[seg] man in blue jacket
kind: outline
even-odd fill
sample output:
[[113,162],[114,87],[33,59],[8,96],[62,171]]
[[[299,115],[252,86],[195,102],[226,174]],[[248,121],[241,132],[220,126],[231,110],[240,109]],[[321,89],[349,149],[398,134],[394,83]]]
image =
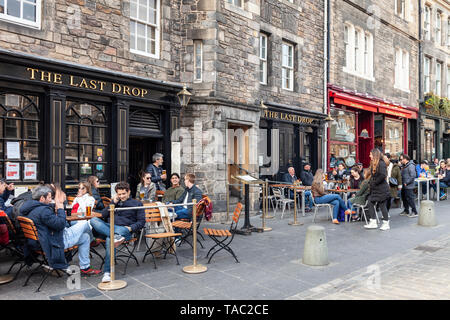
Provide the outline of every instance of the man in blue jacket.
[[[66,270],[68,266],[65,256],[64,250],[77,245],[78,247],[79,263],[81,270],[81,274],[88,275],[100,273],[100,270],[95,270],[90,267],[90,228],[87,221],[80,221],[72,226],[69,226],[66,221],[66,215],[63,203],[67,196],[62,192],[55,193],[55,208],[51,205],[52,201],[52,190],[49,186],[43,185],[34,189],[32,193],[32,199],[25,202],[20,209],[20,214],[32,220],[37,228],[39,243],[47,258],[50,268]],[[28,241],[27,248],[39,248],[38,244]]]
[[[131,209],[116,212],[114,216],[114,246],[116,247],[132,238],[132,233],[140,231],[145,225],[145,209]],[[102,218],[93,217],[90,222],[92,227],[102,236],[106,238],[106,250],[104,268],[104,275],[101,282],[111,282],[110,271],[110,226],[109,222],[110,214],[109,208],[105,208],[102,212]],[[129,184],[126,182],[119,182],[115,188],[116,194],[112,199],[111,204],[114,204],[116,208],[137,207],[143,206],[141,202],[132,198]],[[102,219],[108,220],[106,222]]]
[[0,210],[3,210],[8,216],[12,221],[13,219],[12,215],[13,207],[6,207],[5,204],[11,194],[13,193],[14,189],[14,183],[8,184],[7,185],[6,180],[2,179],[0,181]]

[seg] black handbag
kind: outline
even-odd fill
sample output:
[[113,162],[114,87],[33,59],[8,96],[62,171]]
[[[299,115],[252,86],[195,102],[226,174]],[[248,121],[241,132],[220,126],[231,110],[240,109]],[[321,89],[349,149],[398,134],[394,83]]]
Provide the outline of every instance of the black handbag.
[[390,177],[389,180],[389,185],[392,187],[396,187],[398,186],[398,182],[397,179],[396,179],[392,177]]

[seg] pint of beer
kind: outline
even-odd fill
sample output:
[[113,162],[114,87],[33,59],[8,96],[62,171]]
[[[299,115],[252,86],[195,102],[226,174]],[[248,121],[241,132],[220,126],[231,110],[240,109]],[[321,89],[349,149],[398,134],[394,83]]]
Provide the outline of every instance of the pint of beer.
[[87,216],[91,216],[91,208],[92,207],[88,206],[86,208],[86,214]]

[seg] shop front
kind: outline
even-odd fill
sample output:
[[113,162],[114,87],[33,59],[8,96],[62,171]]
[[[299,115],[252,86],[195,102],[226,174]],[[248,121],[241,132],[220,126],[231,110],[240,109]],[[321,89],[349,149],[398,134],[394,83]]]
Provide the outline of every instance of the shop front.
[[[151,161],[151,156],[155,151],[170,155],[171,149],[170,135],[179,116],[179,106],[176,94],[182,87],[175,84],[169,84],[96,68],[65,63],[7,51],[0,51],[0,176],[18,185],[33,185],[40,181],[61,183],[63,187],[75,186],[78,181],[85,180],[91,175],[96,175],[103,185],[123,180],[134,181],[139,171],[144,169]],[[165,166],[170,172],[170,161],[171,157],[167,155]]]
[[370,163],[369,153],[373,148],[377,148],[384,153],[388,153],[397,158],[401,153],[408,153],[409,146],[407,141],[411,141],[411,136],[408,132],[408,123],[417,118],[417,111],[413,108],[408,108],[365,96],[359,95],[335,88],[329,88],[329,111],[333,121],[329,122],[327,147],[328,153],[328,167],[337,166],[338,162],[343,161],[349,168],[359,162],[368,167]]
[[313,171],[313,172],[322,165],[322,155],[323,133],[325,114],[288,106],[265,102],[267,108],[262,110],[260,125],[260,129],[258,151],[258,158],[260,169],[260,177],[281,181],[282,177],[287,171],[288,167],[293,166],[298,176],[302,163],[310,163]]

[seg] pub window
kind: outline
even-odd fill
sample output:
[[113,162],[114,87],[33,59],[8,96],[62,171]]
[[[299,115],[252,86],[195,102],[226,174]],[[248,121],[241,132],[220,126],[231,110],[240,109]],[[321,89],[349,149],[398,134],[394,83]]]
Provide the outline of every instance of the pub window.
[[10,181],[35,181],[39,180],[40,161],[39,146],[40,141],[39,122],[40,117],[39,108],[39,97],[31,95],[23,95],[8,93],[0,93],[0,176]]
[[357,145],[355,133],[355,113],[338,109],[332,108],[330,110],[331,115],[334,120],[331,124],[330,129],[330,143],[329,141],[331,159],[330,160],[330,165],[332,164],[336,165],[340,161],[344,161],[347,166],[353,166],[356,162],[356,145]]
[[293,91],[294,74],[294,46],[285,42],[283,42],[282,47],[282,88],[291,91]]
[[203,50],[202,45],[202,41],[200,40],[195,40],[194,43],[194,82],[202,82],[202,74],[203,56],[202,54]]
[[32,27],[36,28],[40,28],[41,18],[41,0],[0,0],[0,19],[10,22]]
[[267,84],[267,49],[268,39],[267,35],[263,34],[260,34],[260,46],[259,55],[260,61],[259,78],[259,82],[262,84]]
[[159,15],[160,7],[160,0],[130,0],[130,52],[157,58],[159,58],[160,19]]
[[385,130],[384,128],[385,136],[385,153],[389,153],[397,158],[404,152],[404,137],[403,122],[399,120],[389,119],[385,119]]
[[66,106],[66,122],[65,167],[66,182],[73,182],[85,180],[91,175],[95,175],[101,180],[107,180],[107,168],[108,164],[107,153],[107,127],[106,110],[105,106],[71,101],[67,101]]

